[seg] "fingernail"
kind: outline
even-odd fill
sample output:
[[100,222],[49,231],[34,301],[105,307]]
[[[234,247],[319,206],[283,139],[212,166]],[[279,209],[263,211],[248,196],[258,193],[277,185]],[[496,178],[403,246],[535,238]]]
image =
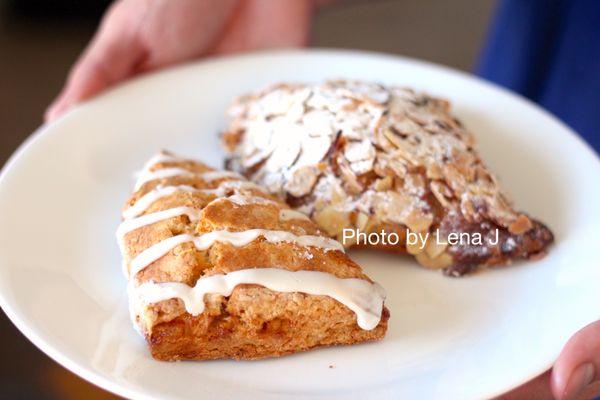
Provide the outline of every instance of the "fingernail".
[[585,363],[576,368],[574,372],[571,375],[563,392],[563,397],[562,395],[561,400],[573,400],[577,398],[592,381],[595,375],[595,370],[593,364],[589,363]]

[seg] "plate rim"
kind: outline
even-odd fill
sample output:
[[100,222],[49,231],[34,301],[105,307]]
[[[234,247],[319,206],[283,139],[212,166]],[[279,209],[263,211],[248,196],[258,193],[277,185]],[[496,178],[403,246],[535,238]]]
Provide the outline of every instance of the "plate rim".
[[[364,50],[313,47],[315,48],[263,50],[238,54],[209,57],[184,63],[179,65],[141,75],[118,85],[89,100],[75,106],[59,118],[49,123],[44,123],[30,134],[14,151],[4,164],[0,172],[0,191],[8,175],[22,156],[42,138],[53,134],[53,128],[64,120],[77,115],[78,110],[116,91],[127,90],[128,86],[137,84],[142,80],[153,79],[157,76],[199,66],[251,59],[260,59],[266,57],[299,57],[328,56],[355,57],[384,60],[411,64],[415,66],[431,69],[443,74],[450,74],[466,79],[475,81],[480,84],[501,92],[517,102],[527,105],[559,125],[570,137],[576,141],[600,164],[600,157],[592,147],[570,127],[556,116],[530,100],[517,93],[470,73],[447,66],[420,59],[387,53]],[[158,398],[142,389],[138,389],[116,381],[62,353],[58,348],[45,340],[28,322],[24,315],[19,314],[0,290],[0,306],[8,318],[27,339],[46,355],[71,372],[106,391],[129,398],[153,399]],[[508,392],[535,378],[553,366],[553,361],[542,368],[502,391],[490,393],[491,398]]]

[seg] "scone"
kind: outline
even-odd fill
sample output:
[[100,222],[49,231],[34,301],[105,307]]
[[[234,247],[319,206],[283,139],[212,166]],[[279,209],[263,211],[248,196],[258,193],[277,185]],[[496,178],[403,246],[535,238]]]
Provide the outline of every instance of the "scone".
[[280,356],[323,346],[351,344],[382,339],[386,331],[389,312],[383,305],[385,295],[381,286],[373,282],[345,254],[340,244],[324,235],[305,215],[298,213],[235,173],[214,170],[199,162],[180,158],[164,152],[152,158],[145,166],[123,211],[124,220],[116,232],[124,259],[124,271],[129,280],[128,291],[133,322],[147,341],[153,357],[160,360],[255,359]]
[[415,256],[418,262],[427,267],[444,270],[449,275],[460,276],[480,266],[503,265],[517,259],[531,259],[543,255],[554,237],[547,227],[514,208],[503,193],[497,180],[478,155],[473,137],[451,113],[449,102],[407,89],[354,81],[330,81],[320,85],[282,84],[239,98],[230,109],[232,120],[222,138],[228,156],[227,167],[241,173],[310,217],[331,236],[343,241],[345,246],[359,245],[407,252]]

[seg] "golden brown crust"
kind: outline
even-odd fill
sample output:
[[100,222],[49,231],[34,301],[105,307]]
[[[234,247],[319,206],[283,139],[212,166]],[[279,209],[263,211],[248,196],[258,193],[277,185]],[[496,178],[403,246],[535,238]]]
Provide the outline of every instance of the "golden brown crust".
[[[145,306],[136,312],[135,319],[148,342],[152,355],[159,360],[210,359],[220,358],[251,359],[280,356],[321,346],[356,343],[381,339],[385,334],[389,312],[384,307],[380,324],[374,330],[363,330],[357,325],[356,315],[345,306],[329,297],[309,295],[301,293],[280,293],[255,285],[238,285],[229,297],[211,294],[205,296],[205,311],[195,317],[187,313],[181,300],[172,299]],[[218,242],[206,250],[197,250],[192,243],[181,244],[137,274],[137,282],[178,282],[193,286],[199,278],[216,274],[224,274],[241,269],[273,267],[291,270],[312,270],[326,272],[341,278],[359,278],[368,280],[361,268],[340,251],[329,251],[287,243],[272,243],[260,238],[242,247]],[[177,192],[157,200],[146,210],[145,214],[182,206],[187,206],[202,210],[200,220],[195,224],[185,216],[174,217],[142,227],[127,234],[124,239],[125,259],[127,263],[147,248],[165,239],[184,233],[198,235],[217,230],[240,231],[257,228],[288,231],[298,235],[321,235],[319,229],[310,221],[301,219],[281,220],[278,213],[287,206],[259,189],[240,189],[238,193],[260,197],[273,201],[264,203],[237,204],[229,201],[216,201],[216,194]],[[235,179],[225,178],[207,182],[196,176],[177,176],[145,183],[126,203],[126,208],[132,205],[144,195],[160,185],[188,185],[200,189],[215,189],[221,181]],[[179,167],[198,172],[211,171],[207,166],[193,162],[157,163],[152,169]]]
[[282,84],[240,98],[231,108],[232,122],[223,135],[223,145],[230,155],[226,165],[260,184],[292,206],[305,212],[329,235],[341,239],[343,230],[349,228],[367,233],[378,232],[381,225],[405,237],[408,231],[432,236],[438,230],[445,236],[448,232],[478,234],[490,240],[498,229],[499,242],[473,246],[463,244],[442,246],[443,239],[426,245],[428,250],[408,246],[403,239],[398,245],[370,244],[366,246],[409,252],[424,266],[444,270],[448,275],[459,276],[477,267],[506,264],[515,259],[539,257],[554,239],[550,230],[541,223],[516,210],[506,198],[497,180],[477,154],[474,137],[451,113],[449,102],[407,89],[355,81],[329,81],[319,85]]
[[229,298],[212,299],[204,313],[196,317],[186,313],[174,319],[156,324],[148,340],[153,357],[162,360],[209,359],[228,358],[248,360],[281,356],[324,346],[352,344],[382,339],[385,334],[389,312],[384,307],[381,323],[374,329],[369,331],[360,329],[356,324],[356,317],[344,306],[327,296],[312,296],[300,293],[291,294],[274,292],[260,287],[247,285],[237,288]]

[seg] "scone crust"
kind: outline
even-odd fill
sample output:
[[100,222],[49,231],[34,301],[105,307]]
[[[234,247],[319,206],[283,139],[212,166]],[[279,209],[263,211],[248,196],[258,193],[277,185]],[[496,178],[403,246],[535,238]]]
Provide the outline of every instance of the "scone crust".
[[[162,360],[198,360],[224,358],[251,359],[274,357],[323,346],[350,344],[381,339],[385,334],[389,312],[384,307],[381,321],[375,329],[363,330],[357,324],[355,314],[342,304],[326,296],[317,296],[300,293],[279,293],[257,285],[238,285],[228,297],[214,294],[205,296],[206,311],[196,316],[187,313],[181,299],[171,299],[147,306],[136,313],[135,320],[147,340],[153,357]],[[216,274],[224,274],[241,269],[275,267],[294,271],[309,270],[326,272],[341,278],[357,278],[369,280],[358,265],[353,262],[342,252],[303,247],[292,243],[271,243],[260,238],[242,247],[218,242],[205,251],[197,250],[190,242],[180,245],[138,273],[136,279],[139,284],[146,282],[178,282],[193,286],[199,278]],[[279,211],[288,207],[260,189],[242,189],[237,192],[249,196],[261,197],[271,202],[244,204],[240,205],[229,201],[216,201],[216,195],[203,193],[177,192],[156,201],[146,210],[145,214],[185,205],[202,210],[200,220],[194,224],[185,216],[170,218],[132,231],[124,237],[126,264],[150,246],[170,237],[184,233],[199,235],[217,230],[240,231],[257,228],[288,231],[298,235],[322,235],[312,222],[302,219],[280,220]],[[195,176],[177,176],[145,183],[127,202],[125,208],[129,207],[151,190],[160,185],[186,185],[201,189],[214,189],[226,178],[206,182]],[[157,163],[152,169],[178,167],[197,172],[213,171],[201,163],[191,162]]]

